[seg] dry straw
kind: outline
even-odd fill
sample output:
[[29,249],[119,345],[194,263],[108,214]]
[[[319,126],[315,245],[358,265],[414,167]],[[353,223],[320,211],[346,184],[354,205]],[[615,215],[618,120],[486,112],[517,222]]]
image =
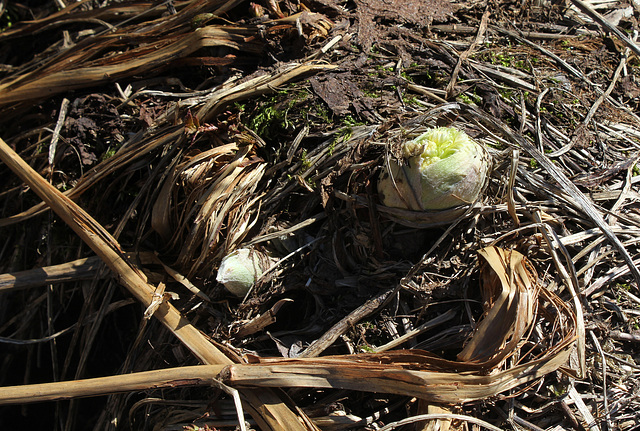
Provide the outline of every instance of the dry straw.
[[[491,247],[479,251],[481,262],[481,285],[486,311],[472,338],[457,360],[446,360],[424,351],[417,350],[301,359],[252,358],[255,362],[251,364],[242,364],[186,367],[95,379],[7,388],[0,389],[0,403],[17,403],[95,395],[123,391],[182,385],[212,385],[219,381],[232,387],[291,387],[332,388],[413,396],[434,403],[457,404],[494,397],[524,384],[529,383],[565,366],[575,345],[577,324],[574,311],[562,300],[538,283],[537,275],[526,258],[518,252]],[[527,337],[535,323],[554,328],[545,345],[534,346]],[[564,372],[576,373],[563,367]]]

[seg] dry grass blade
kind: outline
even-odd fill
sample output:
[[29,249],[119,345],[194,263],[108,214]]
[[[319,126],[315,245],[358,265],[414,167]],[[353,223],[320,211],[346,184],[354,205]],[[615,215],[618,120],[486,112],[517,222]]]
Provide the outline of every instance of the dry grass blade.
[[592,8],[589,3],[581,0],[571,0],[571,2],[579,9],[593,19],[600,25],[616,35],[622,41],[632,50],[638,55],[640,55],[640,47],[636,44],[630,39],[621,31],[615,26],[608,22],[606,18],[605,18]]
[[[252,163],[244,158],[250,149],[246,147],[238,153],[234,159],[222,169],[217,180],[212,183],[197,200],[195,217],[184,241],[178,259],[178,265],[182,267],[191,265],[190,275],[201,270],[206,258],[217,251],[217,246],[220,242],[220,232],[224,223],[234,206],[240,203],[245,203],[250,207],[254,201],[253,199],[246,200],[254,191],[264,171],[264,163]],[[251,213],[246,211],[235,211],[237,218],[229,221],[227,227],[230,232],[236,232],[235,238],[231,236],[226,239],[229,244],[225,248],[229,249],[246,235],[247,230],[245,225],[251,225],[250,217]]]
[[366,316],[374,312],[382,306],[392,294],[395,291],[392,289],[381,294],[376,297],[369,300],[360,307],[353,311],[330,329],[300,354],[300,358],[310,358],[318,356],[326,349],[351,326]]
[[[0,159],[29,185],[32,190],[37,194],[82,238],[119,278],[120,282],[146,307],[150,306],[154,300],[155,288],[148,284],[145,275],[129,262],[113,237],[76,204],[53,187],[29,167],[4,141],[0,140]],[[228,364],[232,361],[210,343],[208,339],[186,319],[168,301],[163,301],[158,307],[154,315],[169,329],[203,362],[209,364]],[[286,423],[295,429],[308,429],[309,421],[293,413],[274,393],[249,391],[243,394],[248,400],[253,412],[254,418],[268,429],[280,429],[280,423]]]
[[[477,207],[473,205],[454,208],[440,211],[414,211],[380,205],[375,208],[382,214],[391,219],[408,227],[421,228],[427,228],[445,225],[449,225],[452,221],[459,217],[463,217],[473,211],[477,210]],[[368,205],[367,200],[360,196],[355,195],[351,196],[337,190],[335,194],[337,198],[362,205]]]
[[184,157],[167,178],[154,205],[152,215],[152,226],[165,240],[169,248],[176,248],[178,255],[176,265],[190,276],[199,273],[209,276],[213,269],[205,262],[221,258],[223,254],[237,247],[254,223],[260,194],[254,193],[264,173],[265,164],[253,154],[250,144],[239,149],[236,144],[227,144],[191,157]]
[[[125,20],[113,25],[98,18],[121,19],[137,13],[137,19],[152,12],[154,16],[161,14],[164,4],[144,9],[117,5],[107,8],[81,12],[74,11],[75,5],[41,20],[22,27],[18,30],[0,34],[0,40],[9,40],[28,35],[47,26],[64,24],[63,15],[79,21],[98,21],[110,30],[63,48],[40,63],[30,62],[17,68],[17,72],[0,80],[0,106],[50,97],[61,93],[108,83],[136,75],[155,74],[174,65],[224,66],[232,64],[244,53],[250,56],[259,54],[265,49],[259,35],[265,26],[253,25],[236,25],[228,21],[223,25],[202,25],[213,17],[217,17],[238,4],[240,0],[211,2],[192,1],[174,5],[179,11],[171,15],[139,24],[130,24]],[[291,28],[300,25],[326,33],[332,24],[324,15],[305,12],[281,19],[269,21],[267,25]],[[189,58],[198,50],[212,47],[223,47],[232,49],[234,53],[223,57],[211,57]],[[206,15],[208,19],[199,20]]]
[[[233,155],[238,149],[237,145],[233,143],[214,148],[191,157],[187,157],[183,160],[176,158],[179,164],[173,167],[163,184],[160,193],[153,206],[151,223],[154,230],[160,234],[166,243],[181,240],[180,236],[176,237],[176,226],[179,232],[181,223],[187,223],[183,219],[193,210],[193,206],[197,205],[198,200],[205,191],[202,189],[205,182],[201,180],[209,175],[219,174],[220,165],[224,165],[225,158]],[[187,197],[188,206],[180,210],[174,209],[177,205],[176,199],[179,199],[178,189],[182,189],[182,193]]]
[[580,210],[584,212],[603,233],[618,251],[628,266],[630,271],[633,276],[636,283],[636,289],[640,289],[640,271],[622,242],[611,229],[609,225],[604,219],[602,215],[594,206],[594,205],[576,185],[559,169],[554,164],[546,155],[541,152],[529,141],[517,135],[510,129],[501,123],[500,121],[481,112],[472,107],[464,105],[457,105],[460,109],[470,114],[479,122],[487,125],[492,129],[499,131],[513,143],[517,143],[520,147],[530,154],[552,177],[559,184],[563,191],[571,197]]
[[[73,280],[83,280],[90,279],[100,274],[99,270],[102,262],[99,257],[93,257],[83,258],[61,264],[32,269],[13,273],[0,274],[0,292],[12,289],[24,289],[42,286],[47,284],[60,283]],[[136,253],[135,256],[127,254],[127,258],[134,258],[143,265],[159,262],[157,258],[153,253],[144,252],[146,253]]]
[[425,414],[407,418],[396,422],[391,423],[380,429],[380,431],[390,431],[397,428],[397,427],[422,421],[439,420],[451,420],[453,419],[474,424],[475,425],[483,427],[492,431],[502,431],[501,429],[487,422],[470,416],[454,414],[440,413],[435,413],[431,414]]
[[[137,268],[130,263],[116,241],[83,210],[54,188],[35,172],[16,154],[4,142],[0,140],[0,158],[36,192],[94,251],[119,277],[121,281],[144,306],[151,305],[155,288],[147,283],[146,276]],[[163,303],[158,312],[158,317],[183,340],[200,359],[208,363],[224,361],[229,361],[226,357],[211,346],[204,336],[181,317],[179,312],[168,303]]]
[[[170,127],[159,130],[151,130],[145,133],[144,138],[125,146],[112,157],[103,161],[81,178],[76,186],[63,193],[67,198],[74,200],[85,193],[94,185],[116,171],[141,158],[160,147],[168,145],[175,142],[179,142],[184,132],[181,128]],[[25,211],[0,220],[0,227],[7,226],[27,220],[37,214],[47,209],[46,203],[39,203]]]
[[205,365],[148,371],[131,374],[53,383],[0,388],[0,404],[9,404],[69,399],[80,397],[103,395],[112,393],[142,390],[153,388],[165,388],[179,386],[208,385],[216,385],[219,373],[225,365]]
[[[248,45],[244,39],[255,32],[249,29],[213,27],[198,28],[195,32],[179,37],[177,41],[174,36],[161,40],[156,41],[153,46],[147,46],[131,50],[123,54],[96,64],[75,69],[50,72],[37,70],[29,80],[22,76],[14,80],[0,84],[0,105],[42,98],[81,88],[102,84],[136,74],[143,74],[148,71],[166,67],[172,60],[185,57],[203,47],[216,46],[224,46],[254,52],[259,52],[259,45]],[[91,49],[99,49],[92,45]]]
[[[575,268],[567,250],[562,243],[555,232],[547,225],[541,224],[543,236],[544,236],[548,246],[549,252],[555,264],[559,274],[564,278],[565,284],[570,292],[576,316],[576,325],[578,368],[578,378],[584,377],[586,370],[585,341],[585,332],[584,315],[579,294],[579,285]],[[568,269],[562,265],[554,246],[558,248],[566,260]],[[540,223],[541,217],[538,211],[533,215]]]
[[161,15],[162,9],[153,7],[153,3],[141,2],[129,4],[119,4],[98,9],[88,10],[77,10],[90,1],[82,0],[68,5],[68,6],[44,18],[26,23],[26,25],[7,29],[2,35],[8,39],[13,39],[24,35],[37,34],[48,28],[65,22],[67,17],[74,17],[71,19],[80,21],[85,20],[90,20],[101,21],[116,17],[121,18],[129,18],[141,15],[155,9],[154,15]]

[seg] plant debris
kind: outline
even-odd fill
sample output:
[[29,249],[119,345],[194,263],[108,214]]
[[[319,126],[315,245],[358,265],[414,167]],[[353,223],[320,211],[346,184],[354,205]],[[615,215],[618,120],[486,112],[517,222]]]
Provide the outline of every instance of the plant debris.
[[[640,214],[638,185],[640,152],[638,12],[636,5],[572,0],[568,2],[315,0],[262,2],[181,0],[167,3],[124,2],[10,3],[0,5],[0,310],[0,428],[180,430],[231,429],[291,430],[390,429],[518,429],[639,430]],[[402,143],[434,127],[456,127],[481,144],[494,163],[485,188],[476,202],[439,213],[382,206],[376,185],[390,159],[402,157]],[[247,289],[235,296],[216,281],[224,257],[240,249],[265,257]]]

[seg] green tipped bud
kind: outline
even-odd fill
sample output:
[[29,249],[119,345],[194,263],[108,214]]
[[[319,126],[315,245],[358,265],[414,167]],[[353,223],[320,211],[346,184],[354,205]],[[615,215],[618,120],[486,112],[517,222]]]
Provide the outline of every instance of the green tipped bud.
[[238,297],[244,297],[262,275],[268,258],[261,253],[254,250],[244,248],[236,250],[224,257],[218,270],[216,279],[219,283],[223,284],[228,291]]
[[490,166],[490,159],[486,150],[463,132],[451,127],[443,127],[430,130],[403,145],[403,154],[406,163],[401,165],[391,160],[378,181],[378,191],[381,201],[385,206],[416,211],[442,210],[473,203],[478,197],[484,187]]

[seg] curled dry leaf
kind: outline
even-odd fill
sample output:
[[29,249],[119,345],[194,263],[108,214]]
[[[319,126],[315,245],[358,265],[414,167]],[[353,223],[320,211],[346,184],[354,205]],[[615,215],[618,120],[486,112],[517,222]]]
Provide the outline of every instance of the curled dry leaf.
[[241,242],[255,222],[256,213],[261,195],[255,192],[264,173],[265,165],[262,161],[252,156],[251,147],[245,146],[240,148],[234,144],[227,144],[193,155],[183,157],[172,173],[167,178],[153,208],[152,224],[155,231],[159,233],[178,253],[177,267],[189,277],[199,273],[209,277],[212,270],[206,260],[213,258],[221,258],[225,251],[235,249]]
[[517,345],[525,339],[526,332],[534,320],[538,295],[538,286],[537,275],[531,263],[520,253],[514,250],[507,250],[495,247],[488,247],[477,252],[481,261],[480,273],[481,293],[483,297],[485,313],[473,336],[458,357],[460,361],[497,364],[509,357],[516,351]]

